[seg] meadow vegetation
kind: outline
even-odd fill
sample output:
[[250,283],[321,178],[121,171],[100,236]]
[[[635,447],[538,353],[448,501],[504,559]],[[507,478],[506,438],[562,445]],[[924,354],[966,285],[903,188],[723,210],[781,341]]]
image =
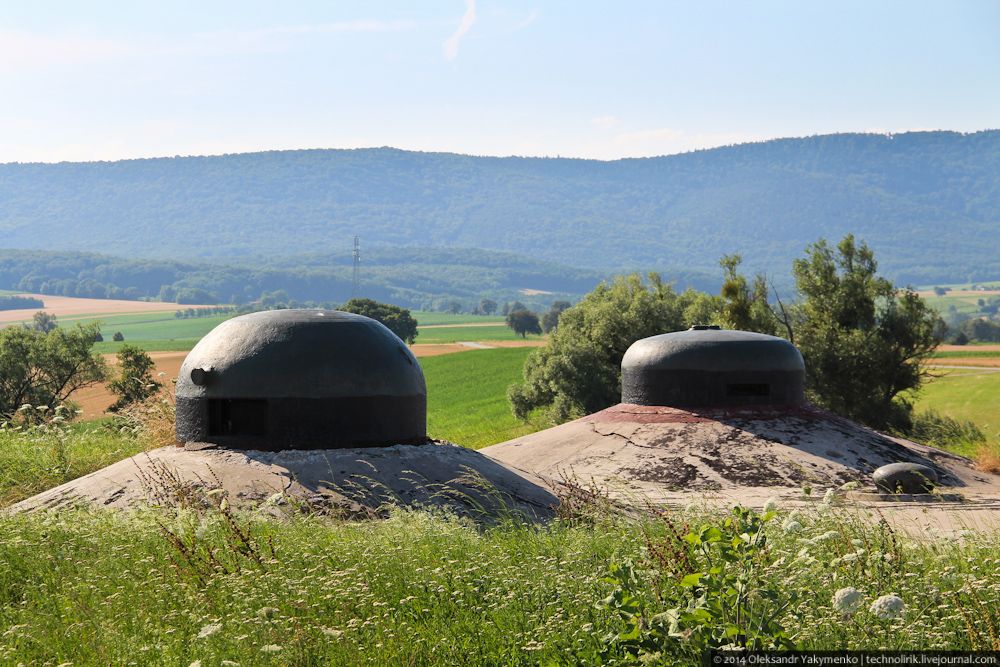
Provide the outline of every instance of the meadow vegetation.
[[0,518],[0,661],[7,663],[270,665],[581,665],[694,664],[705,647],[844,649],[1000,649],[1000,534],[963,532],[957,539],[929,533],[919,541],[895,532],[886,523],[828,504],[791,512],[770,506],[762,512],[738,508],[729,514],[695,507],[623,516],[598,497],[583,495],[546,526],[529,525],[513,515],[485,525],[433,511],[393,509],[385,520],[362,521],[294,512],[277,519],[269,506],[260,511],[233,511],[219,495],[202,508],[166,507],[124,513],[80,510]]

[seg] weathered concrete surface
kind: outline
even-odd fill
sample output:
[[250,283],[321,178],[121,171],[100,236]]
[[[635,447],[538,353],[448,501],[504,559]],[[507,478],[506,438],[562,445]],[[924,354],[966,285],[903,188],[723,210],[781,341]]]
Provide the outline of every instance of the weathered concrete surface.
[[[930,520],[943,530],[959,527],[1000,527],[1000,477],[977,470],[969,459],[901,439],[889,437],[810,406],[788,409],[698,410],[621,404],[575,421],[480,450],[483,454],[515,468],[539,476],[556,489],[565,478],[606,490],[612,498],[629,502],[683,506],[695,502],[760,506],[773,496],[787,505],[811,505],[829,489],[837,489],[849,481],[874,490],[871,476],[875,469],[890,463],[911,462],[926,465],[938,474],[940,491],[961,494],[965,502],[955,503],[872,502],[859,505],[895,515],[903,524],[920,525]],[[803,496],[802,487],[812,488],[812,501]]]
[[166,505],[219,501],[219,489],[234,507],[283,504],[292,508],[299,502],[315,510],[361,515],[382,509],[386,505],[447,507],[459,513],[479,517],[500,516],[512,512],[534,521],[550,517],[557,500],[536,477],[514,470],[475,451],[454,444],[398,445],[380,448],[266,451],[224,449],[209,445],[159,448],[130,458],[22,501],[10,509],[16,512],[84,505],[121,509],[145,504]]

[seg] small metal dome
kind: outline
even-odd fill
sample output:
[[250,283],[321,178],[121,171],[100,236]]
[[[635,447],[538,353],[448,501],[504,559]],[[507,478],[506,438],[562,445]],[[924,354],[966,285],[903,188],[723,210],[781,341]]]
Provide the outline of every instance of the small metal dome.
[[626,351],[622,363],[622,403],[652,406],[691,407],[698,406],[795,405],[804,403],[804,362],[797,348],[786,340],[774,336],[735,330],[721,330],[717,327],[698,326],[686,331],[663,334],[639,340]]
[[385,326],[373,319],[345,312],[317,310],[275,310],[239,316],[217,326],[198,343],[183,362],[176,386],[176,431],[179,442],[205,442],[246,449],[306,449],[426,443],[426,388],[422,370],[409,348]]

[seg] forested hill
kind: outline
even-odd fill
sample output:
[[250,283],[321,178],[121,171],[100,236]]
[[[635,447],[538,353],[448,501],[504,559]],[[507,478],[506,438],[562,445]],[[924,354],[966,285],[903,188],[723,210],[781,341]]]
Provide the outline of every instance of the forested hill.
[[355,233],[369,246],[473,247],[505,251],[579,268],[605,270],[670,267],[712,271],[722,253],[742,252],[749,267],[787,274],[791,261],[820,236],[835,240],[851,231],[874,247],[883,270],[897,280],[918,283],[973,280],[1000,277],[1000,130],[972,133],[926,132],[891,135],[849,134],[768,141],[657,158],[610,161],[530,158],[496,158],[382,149],[285,151],[206,157],[183,157],[112,162],[0,165],[0,248],[65,249],[180,260],[295,254],[348,247]]

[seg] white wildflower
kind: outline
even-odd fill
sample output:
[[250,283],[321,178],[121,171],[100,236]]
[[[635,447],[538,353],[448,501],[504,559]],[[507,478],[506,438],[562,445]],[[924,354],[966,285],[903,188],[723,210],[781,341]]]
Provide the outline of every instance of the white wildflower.
[[835,490],[831,488],[826,491],[823,498],[821,502],[826,505],[830,505],[834,504],[837,500],[837,496]]
[[790,517],[782,524],[783,530],[787,533],[792,534],[796,533],[801,532],[803,528],[801,524],[796,520]]
[[777,511],[778,507],[778,498],[771,496],[773,497],[768,498],[763,507],[763,513],[773,512]]
[[852,587],[845,587],[836,591],[832,600],[834,608],[839,612],[846,615],[852,614],[858,610],[863,604],[863,593]]
[[895,594],[888,594],[880,597],[873,602],[870,607],[871,613],[881,620],[890,620],[898,617],[902,614],[905,607],[904,601]]
[[222,625],[218,623],[209,624],[202,627],[198,635],[198,639],[203,639],[208,637],[218,632],[222,627]]
[[282,647],[280,645],[272,644],[261,647],[261,652],[268,653],[276,653],[281,651]]
[[835,539],[839,537],[839,533],[835,531],[828,531],[812,538],[811,538],[810,542],[815,543],[819,543],[829,541]]
[[322,632],[326,635],[335,638],[340,638],[345,633],[341,630],[332,628],[323,627]]

